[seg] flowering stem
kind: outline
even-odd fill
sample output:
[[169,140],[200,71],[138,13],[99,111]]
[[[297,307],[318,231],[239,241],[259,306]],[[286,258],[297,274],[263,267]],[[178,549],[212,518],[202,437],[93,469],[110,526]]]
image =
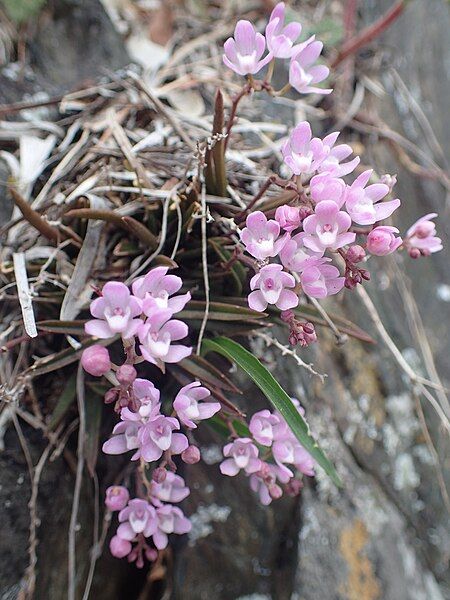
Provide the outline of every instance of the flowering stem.
[[253,198],[248,206],[242,211],[236,215],[235,220],[238,223],[242,222],[246,217],[249,211],[251,211],[253,207],[256,203],[264,194],[270,186],[275,181],[276,177],[272,175],[268,178],[254,198]]
[[240,101],[244,96],[249,94],[253,88],[254,81],[253,77],[249,76],[249,80],[238,94],[234,98],[232,104],[230,115],[227,125],[226,130],[226,136],[224,142],[224,153],[226,152],[231,130],[233,125],[237,110],[238,105]]
[[274,59],[269,63],[268,68],[267,75],[265,79],[264,83],[269,84],[270,84],[274,71],[275,64],[275,60]]
[[274,96],[279,97],[285,95],[291,88],[292,87],[290,83],[286,83],[279,91],[271,91],[271,95]]

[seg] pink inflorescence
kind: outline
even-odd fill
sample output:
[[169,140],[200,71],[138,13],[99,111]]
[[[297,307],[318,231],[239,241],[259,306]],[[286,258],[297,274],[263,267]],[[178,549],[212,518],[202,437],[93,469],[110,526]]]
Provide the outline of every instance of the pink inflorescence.
[[[316,86],[329,76],[329,69],[324,65],[316,64],[324,45],[313,36],[305,41],[297,43],[302,30],[302,25],[294,20],[286,24],[286,7],[282,1],[276,5],[271,14],[264,35],[256,31],[254,27],[249,21],[239,20],[235,28],[234,36],[227,39],[224,45],[223,61],[226,66],[241,76],[252,76],[257,74],[269,63],[277,59],[289,59],[289,84],[298,92],[302,94],[313,93],[328,94],[333,90],[320,88]],[[267,47],[267,54],[263,57]]]
[[[361,172],[348,184],[343,178],[353,173],[360,163],[360,157],[354,156],[350,145],[338,142],[340,131],[330,132],[323,139],[313,136],[311,125],[303,120],[293,128],[281,148],[285,165],[292,174],[285,186],[299,191],[292,203],[277,207],[273,219],[258,210],[249,213],[240,234],[245,249],[255,260],[256,275],[250,281],[249,307],[260,312],[274,306],[284,312],[299,305],[299,295],[302,291],[309,297],[321,299],[340,292],[344,287],[350,290],[370,278],[370,272],[360,263],[366,263],[370,256],[384,256],[404,247],[412,258],[428,255],[443,249],[432,219],[437,216],[434,212],[419,219],[408,231],[403,240],[397,228],[382,222],[391,217],[401,204],[399,198],[390,198],[397,176],[385,175],[377,181],[370,168]],[[276,95],[285,91],[275,92],[269,83],[275,59],[289,59],[289,85],[300,93],[328,94],[333,90],[316,87],[330,75],[327,67],[317,63],[324,45],[313,36],[305,41],[298,42],[303,27],[297,21],[289,19],[285,2],[280,2],[274,7],[265,30],[265,37],[247,21],[237,22],[234,37],[225,42],[224,63],[238,74],[248,76],[247,89],[264,90]],[[304,331],[294,319],[290,319],[290,342],[306,345],[316,337]],[[269,62],[270,67],[264,80],[257,82],[252,78]],[[268,54],[262,58],[267,45]]]
[[[283,492],[282,484],[286,492],[292,494],[292,490],[297,489],[297,494],[301,486],[297,485],[300,481],[295,473],[310,476],[315,475],[313,459],[292,433],[286,422],[280,413],[265,409],[255,413],[251,418],[249,425],[249,434],[253,437],[237,438],[222,449],[225,459],[220,465],[221,473],[228,476],[235,476],[241,472],[248,476],[252,490],[258,493],[261,503],[267,505],[282,496]],[[293,403],[303,417],[304,411],[296,399],[292,399]]]

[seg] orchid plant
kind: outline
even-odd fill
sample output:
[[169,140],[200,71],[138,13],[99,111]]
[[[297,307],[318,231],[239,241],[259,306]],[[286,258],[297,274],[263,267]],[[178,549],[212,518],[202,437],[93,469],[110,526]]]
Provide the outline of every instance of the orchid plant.
[[[194,464],[201,460],[201,451],[195,441],[195,430],[206,422],[226,430],[220,472],[226,477],[244,476],[264,506],[286,493],[296,495],[301,491],[303,477],[314,476],[318,463],[333,476],[332,467],[310,436],[302,405],[290,398],[260,363],[233,340],[203,340],[202,352],[214,350],[232,359],[248,372],[273,404],[274,410],[263,409],[246,417],[237,411],[231,416],[224,398],[199,376],[183,385],[172,400],[163,397],[153,382],[137,375],[142,364],[149,363],[165,374],[168,367],[180,365],[194,353],[188,339],[190,327],[176,315],[194,304],[180,277],[169,273],[168,266],[157,266],[132,282],[131,288],[119,281],[108,281],[90,304],[91,319],[85,325],[85,331],[96,342],[84,350],[80,364],[93,377],[104,377],[111,385],[104,395],[105,403],[112,405],[119,419],[102,451],[110,455],[128,454],[135,465],[136,496],[120,482],[106,490],[106,509],[118,513],[117,530],[110,543],[111,554],[143,566],[144,560],[155,561],[159,551],[167,547],[170,535],[188,533],[192,524],[177,505],[191,493],[178,471],[180,463]],[[435,213],[423,216],[401,236],[398,228],[386,223],[402,203],[392,196],[393,179],[388,176],[378,179],[370,168],[348,182],[361,162],[348,144],[338,142],[339,132],[332,132],[321,139],[313,136],[310,123],[302,121],[293,128],[282,147],[283,160],[291,175],[286,180],[274,175],[269,182],[289,192],[292,200],[277,206],[275,211],[253,210],[254,203],[235,216],[229,235],[239,234],[234,252],[224,257],[230,265],[239,264],[248,274],[247,302],[252,315],[271,310],[279,317],[291,346],[305,347],[318,341],[313,323],[299,319],[296,311],[302,299],[322,299],[352,289],[370,279],[368,258],[405,250],[414,260],[443,249],[433,221]],[[253,93],[266,92],[275,97],[292,89],[301,94],[330,94],[332,89],[320,87],[329,74],[329,68],[317,62],[324,45],[313,36],[303,42],[297,42],[303,28],[298,22],[285,23],[285,5],[281,2],[274,8],[263,36],[249,21],[238,21],[233,36],[224,43],[223,63],[246,81],[234,100],[228,126],[217,131],[206,152],[205,176],[207,185],[217,191],[222,184],[213,178],[223,171],[226,148],[240,99]],[[279,91],[272,88],[271,80],[276,60],[289,61],[288,83]],[[124,364],[113,364],[106,343],[121,337]],[[267,68],[261,80],[255,77]]]

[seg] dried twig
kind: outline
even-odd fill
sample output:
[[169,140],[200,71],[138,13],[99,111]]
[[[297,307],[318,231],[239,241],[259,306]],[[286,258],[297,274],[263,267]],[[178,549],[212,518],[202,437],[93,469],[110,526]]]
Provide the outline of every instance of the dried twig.
[[266,344],[274,346],[281,351],[282,356],[289,356],[300,366],[305,369],[312,374],[320,378],[323,384],[325,378],[328,375],[322,374],[316,371],[311,363],[305,363],[298,355],[296,351],[284,345],[273,337],[262,332],[259,331],[252,334],[256,337],[258,337],[265,341]]

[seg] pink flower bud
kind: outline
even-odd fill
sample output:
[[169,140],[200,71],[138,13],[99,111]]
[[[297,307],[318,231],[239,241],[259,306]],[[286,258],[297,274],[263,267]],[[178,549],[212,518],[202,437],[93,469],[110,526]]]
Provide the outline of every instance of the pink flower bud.
[[357,263],[362,261],[366,255],[366,254],[363,248],[359,245],[352,245],[348,250],[346,256],[347,260],[352,263]]
[[276,484],[273,484],[269,486],[268,490],[271,498],[274,499],[279,499],[282,495],[283,494],[282,490],[280,486]]
[[119,511],[123,509],[127,505],[129,498],[129,493],[127,489],[123,486],[112,486],[106,489],[106,493],[105,504],[109,510],[114,511]]
[[123,364],[118,370],[116,374],[117,379],[121,385],[131,385],[137,377],[137,372],[133,365],[127,364]]
[[281,319],[285,322],[288,322],[295,318],[295,313],[291,310],[283,310],[280,315]]
[[115,403],[118,399],[119,391],[117,388],[111,388],[106,392],[104,396],[104,400],[105,404]]
[[301,206],[299,210],[299,217],[302,222],[306,217],[307,217],[313,214],[313,210],[310,207],[306,206]]
[[148,561],[153,562],[158,558],[158,554],[157,550],[154,549],[147,546],[147,547],[145,550],[145,555]]
[[386,174],[381,177],[380,182],[381,183],[386,185],[389,187],[389,191],[392,192],[393,189],[397,182],[397,175],[394,175]]
[[110,540],[110,550],[112,555],[117,558],[123,558],[129,554],[132,548],[132,546],[130,542],[121,538],[117,534]]
[[181,457],[184,462],[188,464],[194,464],[199,462],[201,458],[200,451],[198,447],[191,445],[187,448],[187,449],[182,452]]
[[370,253],[379,256],[383,256],[394,252],[402,243],[402,239],[399,237],[396,238],[394,234],[399,232],[397,228],[388,226],[377,226],[369,234],[367,238],[367,248]]
[[167,470],[162,467],[158,467],[153,471],[152,478],[156,483],[162,483],[166,480],[167,476]]
[[300,218],[300,211],[298,207],[293,207],[288,205],[284,205],[277,208],[275,214],[275,219],[279,224],[281,228],[288,232],[292,232],[294,230],[299,227],[301,221]]
[[287,494],[291,496],[298,496],[303,486],[303,484],[299,479],[295,479],[295,478],[290,480],[286,486],[286,490]]
[[111,365],[108,349],[100,345],[96,344],[85,349],[82,354],[81,359],[81,364],[85,371],[94,376],[99,377],[110,371]]
[[417,248],[410,248],[408,252],[410,257],[414,259],[420,258],[421,254],[421,251]]

